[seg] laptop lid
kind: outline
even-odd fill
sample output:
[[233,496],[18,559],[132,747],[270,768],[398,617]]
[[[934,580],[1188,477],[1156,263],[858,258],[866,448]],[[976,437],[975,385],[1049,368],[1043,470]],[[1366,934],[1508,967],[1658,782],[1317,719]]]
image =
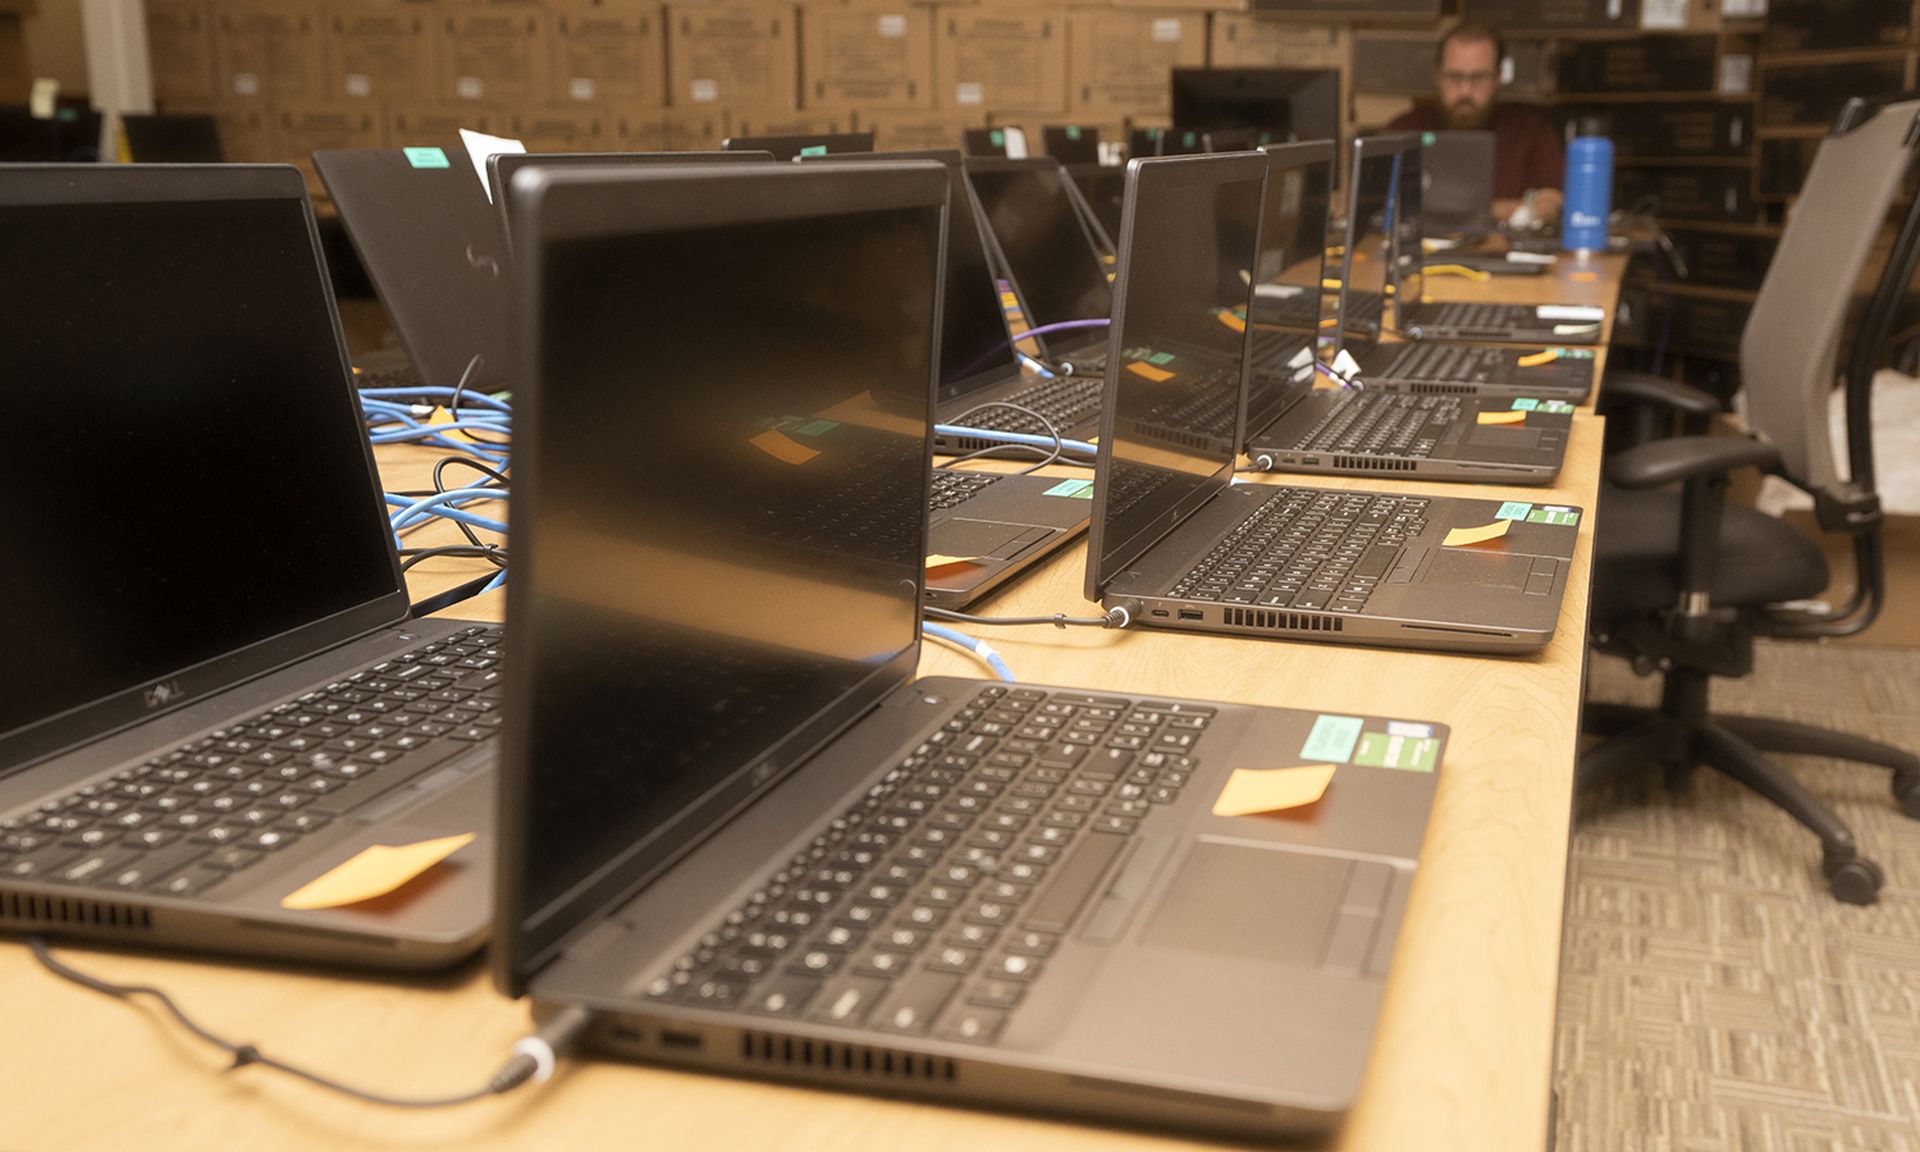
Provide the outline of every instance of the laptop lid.
[[321,150],[314,153],[314,165],[424,385],[452,389],[465,379],[468,386],[487,392],[510,386],[511,313],[502,240],[485,191],[463,146],[450,142],[441,146],[380,149]]
[[523,341],[516,401],[514,564],[507,614],[516,649],[507,669],[496,976],[515,993],[570,933],[590,925],[912,675],[917,664],[947,172],[934,162],[863,166],[820,165],[520,171],[511,187],[515,232],[524,242],[516,277]]
[[[1254,433],[1268,425],[1302,390],[1311,389],[1322,331],[1321,320],[1330,310],[1325,264],[1331,202],[1334,146],[1329,140],[1261,147],[1268,163],[1262,206],[1259,253],[1254,265],[1252,314],[1259,322],[1249,370],[1247,428]],[[1280,351],[1265,354],[1258,348],[1261,341],[1275,342]],[[1296,337],[1305,360],[1286,354],[1294,342]]]
[[873,152],[875,133],[869,132],[801,136],[762,136],[728,137],[722,141],[722,149],[728,151],[750,151],[771,153],[777,160],[788,161],[807,155]]
[[1423,227],[1429,226],[1439,231],[1488,228],[1493,224],[1492,210],[1495,138],[1491,131],[1436,131],[1421,134],[1422,200]]
[[513,250],[507,197],[513,174],[528,165],[537,164],[552,167],[584,167],[671,163],[692,164],[721,163],[765,163],[775,159],[770,152],[746,150],[671,153],[603,152],[559,153],[495,153],[486,160],[489,193],[508,251]]
[[218,163],[224,160],[216,118],[210,115],[123,114],[121,124],[130,157],[135,163]]
[[936,402],[942,406],[1019,375],[1019,363],[1011,342],[987,251],[980,211],[964,174],[962,154],[953,148],[894,152],[801,157],[805,164],[892,163],[902,160],[935,160],[947,167],[949,178],[949,205],[940,347],[940,373]]
[[[1097,242],[1074,201],[1075,194],[1065,170],[1053,158],[967,158],[965,170],[1020,299],[1027,322],[1034,327],[1070,320],[1105,319],[1111,314],[1112,293]],[[1071,346],[1084,342],[1084,337],[1070,332],[1063,341],[1050,342]]]
[[1256,152],[1131,161],[1110,339],[1091,522],[1087,598],[1097,600],[1108,583],[1168,532],[1231,482],[1237,446],[1243,435],[1248,336],[1249,274],[1257,251],[1263,186],[1270,159]]
[[0,646],[21,668],[0,697],[0,770],[17,767],[200,698],[407,616],[408,605],[302,179],[291,166],[167,167],[90,165],[12,168],[0,185],[0,347],[15,435],[0,456],[8,525],[0,572]]
[[1081,164],[1098,164],[1100,160],[1099,151],[1100,135],[1098,127],[1075,125],[1047,125],[1042,128],[1043,145],[1046,155],[1066,165]]
[[[1352,161],[1346,187],[1345,222],[1336,242],[1339,249],[1335,311],[1330,329],[1335,354],[1342,349],[1355,323],[1351,316],[1356,294],[1363,292],[1385,292],[1392,286],[1387,278],[1385,230],[1389,202],[1394,194],[1401,166],[1399,158],[1405,151],[1418,147],[1418,137],[1410,134],[1359,137],[1351,143]],[[1356,265],[1367,261],[1368,284],[1355,286]],[[1376,285],[1370,281],[1375,269],[1379,270],[1380,282]]]

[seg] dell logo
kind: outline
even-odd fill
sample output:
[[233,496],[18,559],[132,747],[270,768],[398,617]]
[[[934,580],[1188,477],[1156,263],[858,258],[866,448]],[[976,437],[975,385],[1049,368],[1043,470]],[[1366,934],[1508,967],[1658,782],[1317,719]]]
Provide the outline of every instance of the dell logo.
[[466,258],[470,266],[477,270],[485,270],[491,278],[497,279],[500,274],[498,262],[494,257],[476,251],[473,245],[468,244],[465,251]]
[[145,706],[149,709],[163,707],[184,697],[185,693],[176,681],[159,682],[148,688],[144,694]]

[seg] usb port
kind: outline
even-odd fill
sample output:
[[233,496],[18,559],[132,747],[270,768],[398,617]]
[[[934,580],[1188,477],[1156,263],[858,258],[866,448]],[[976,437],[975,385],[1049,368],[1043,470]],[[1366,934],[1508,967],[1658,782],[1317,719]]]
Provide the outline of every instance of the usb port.
[[1204,614],[1202,610],[1181,608],[1179,611],[1179,619],[1186,621],[1199,621],[1204,619]]
[[1171,614],[1167,609],[1152,609],[1150,614],[1156,617],[1169,617]]
[[701,1051],[703,1045],[703,1039],[697,1034],[667,1030],[662,1030],[659,1037],[661,1046],[668,1049],[693,1052]]

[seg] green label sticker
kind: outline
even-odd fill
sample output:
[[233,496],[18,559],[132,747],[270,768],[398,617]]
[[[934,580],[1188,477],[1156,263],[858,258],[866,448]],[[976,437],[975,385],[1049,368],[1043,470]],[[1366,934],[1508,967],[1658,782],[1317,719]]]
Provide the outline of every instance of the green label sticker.
[[1539,402],[1538,411],[1544,414],[1571,414],[1574,410],[1574,405],[1564,401],[1548,400]]
[[1082,133],[1081,128],[1076,125],[1069,125],[1065,127],[1066,138],[1070,141],[1077,141],[1081,139]]
[[1524,520],[1533,507],[1530,502],[1503,502],[1494,515],[1495,520]]
[[1185,147],[1194,147],[1198,142],[1197,133],[1193,131],[1188,131],[1183,133],[1182,138],[1182,145]]
[[1171,362],[1176,358],[1174,354],[1166,352],[1159,352],[1148,357],[1148,362],[1157,366],[1164,365]]
[[411,167],[418,169],[445,169],[450,167],[450,161],[441,147],[406,147],[402,150]]
[[1555,350],[1560,358],[1567,358],[1591,360],[1595,357],[1594,349],[1584,348],[1560,348]]
[[1568,509],[1556,509],[1542,508],[1534,511],[1526,517],[1527,522],[1571,526],[1576,526],[1579,520],[1579,512]]
[[1003,130],[996,129],[990,131],[989,136],[990,143],[996,147],[1004,147],[1005,143],[1005,136]]
[[822,435],[838,426],[838,422],[824,419],[817,419],[793,429],[794,433],[810,436],[817,436]]
[[1530,398],[1520,398],[1513,401],[1510,410],[1521,411],[1533,411],[1539,408],[1541,403],[1538,399]]
[[1346,763],[1350,758],[1356,743],[1360,738],[1364,722],[1358,718],[1323,714],[1317,718],[1301,750],[1302,759]]
[[1421,142],[1423,147],[1431,147],[1435,145],[1437,141],[1437,133],[1429,131],[1423,133]]
[[798,153],[802,156],[814,156],[825,155],[829,152],[827,145],[808,145],[802,147]]
[[1432,738],[1413,738],[1381,732],[1367,732],[1360,741],[1352,762],[1358,765],[1430,773],[1436,768],[1440,741]]
[[1069,479],[1064,480],[1044,491],[1044,495],[1048,496],[1091,499],[1092,481],[1084,479]]

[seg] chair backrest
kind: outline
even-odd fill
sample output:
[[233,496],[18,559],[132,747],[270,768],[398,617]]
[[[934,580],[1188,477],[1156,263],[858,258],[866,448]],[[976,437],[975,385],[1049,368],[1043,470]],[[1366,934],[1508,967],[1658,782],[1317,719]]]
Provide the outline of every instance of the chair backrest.
[[1888,219],[1888,210],[1920,147],[1920,99],[1886,105],[1864,122],[1841,128],[1821,142],[1743,331],[1740,355],[1745,411],[1750,427],[1779,449],[1786,473],[1803,487],[1830,492],[1839,486],[1829,427],[1829,397],[1840,369],[1842,330],[1867,261]]

